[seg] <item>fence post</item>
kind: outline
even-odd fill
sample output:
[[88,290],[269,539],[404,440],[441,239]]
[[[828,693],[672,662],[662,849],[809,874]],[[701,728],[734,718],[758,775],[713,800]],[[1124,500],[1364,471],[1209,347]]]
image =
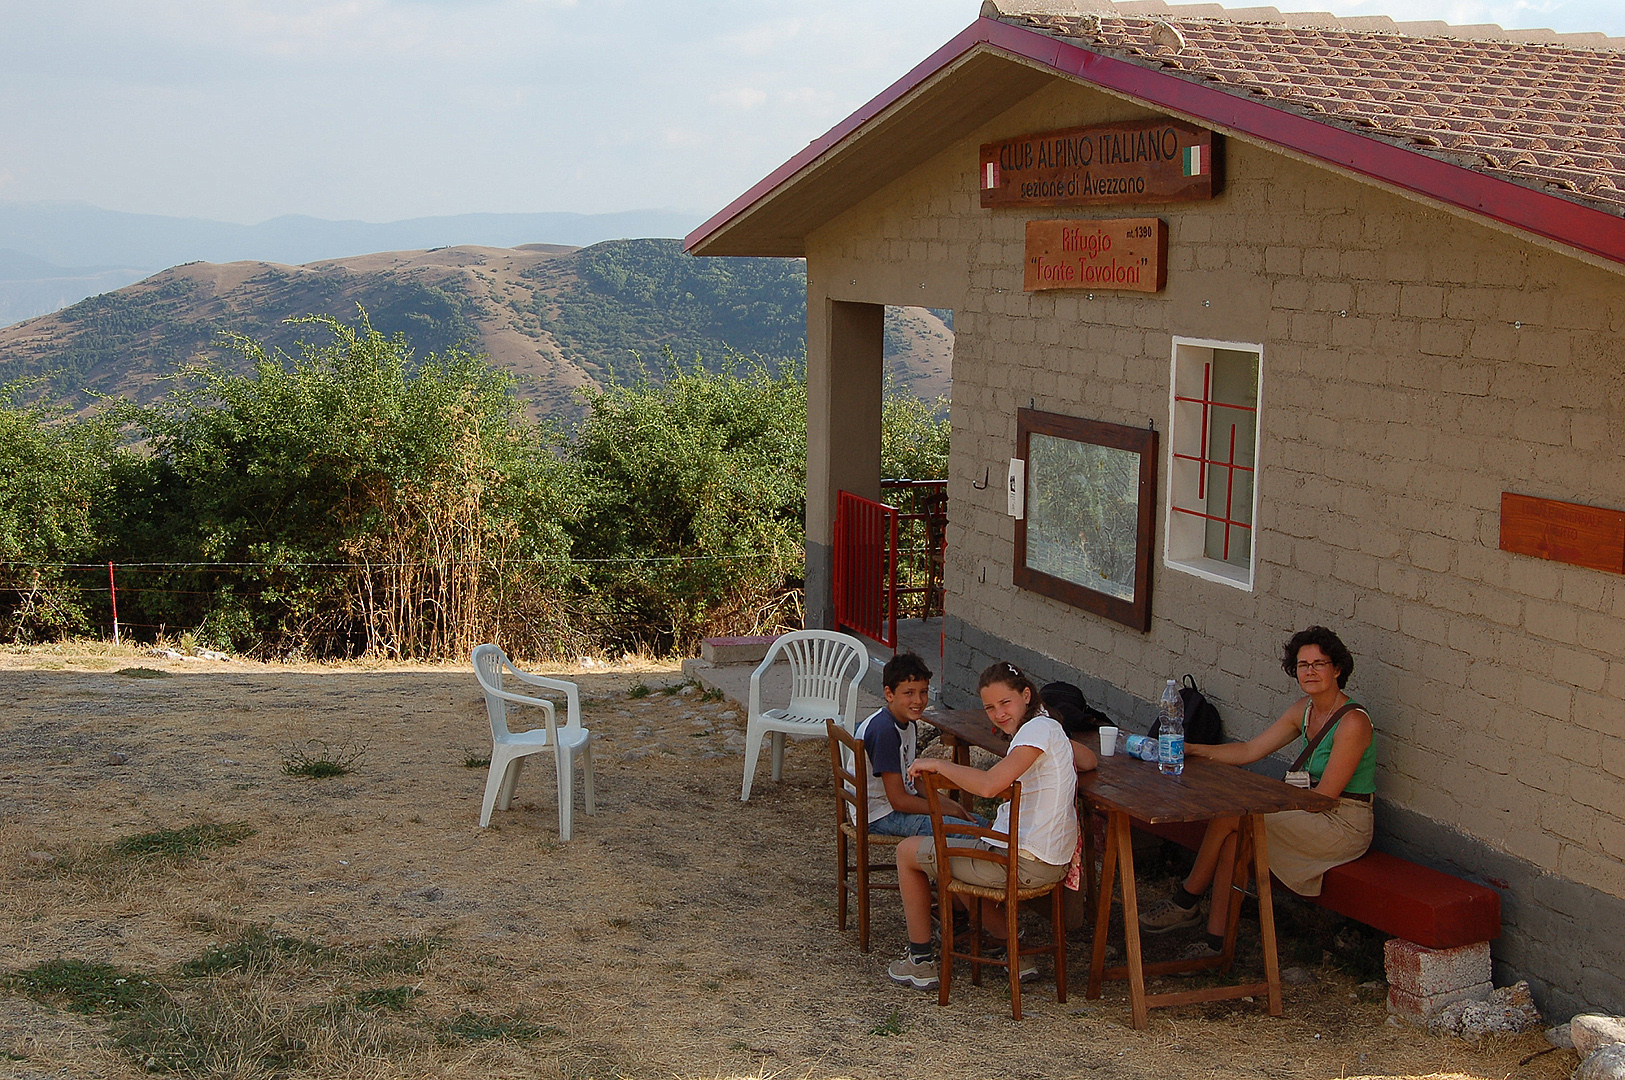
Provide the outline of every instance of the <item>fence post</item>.
[[116,600],[116,584],[114,574],[114,563],[109,561],[108,566],[112,615],[113,639],[115,645],[120,644],[120,638]]

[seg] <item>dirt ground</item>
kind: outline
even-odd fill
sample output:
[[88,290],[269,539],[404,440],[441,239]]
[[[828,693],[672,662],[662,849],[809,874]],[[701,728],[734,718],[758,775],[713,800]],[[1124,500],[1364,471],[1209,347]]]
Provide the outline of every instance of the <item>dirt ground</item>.
[[[820,743],[793,744],[779,785],[762,769],[749,804],[738,801],[744,711],[737,702],[702,700],[673,667],[651,664],[558,672],[579,679],[595,747],[598,814],[576,817],[576,839],[561,845],[550,759],[526,772],[512,810],[476,827],[486,770],[464,763],[489,753],[489,731],[472,672],[463,666],[294,666],[152,658],[133,648],[86,647],[0,651],[0,974],[59,958],[110,963],[164,985],[177,1002],[236,1016],[237,1030],[283,1030],[280,1052],[219,1053],[215,1067],[248,1075],[379,1077],[1262,1077],[1565,1077],[1576,1063],[1573,1051],[1548,1052],[1540,1032],[1476,1046],[1386,1022],[1381,990],[1329,964],[1307,966],[1280,1019],[1244,1002],[1154,1011],[1149,1031],[1130,1029],[1126,983],[1085,1001],[1088,929],[1072,936],[1069,1001],[1057,1004],[1049,972],[1024,995],[1026,1020],[1012,1023],[1003,986],[956,979],[952,1005],[886,981],[884,967],[906,940],[895,894],[878,894],[870,954],[836,928],[827,754]],[[85,1014],[0,989],[0,1077],[134,1077],[162,1065],[114,1042],[130,1032],[108,1009]],[[108,854],[116,840],[155,830],[242,822],[253,834],[200,856],[122,860]],[[322,956],[191,978],[179,966],[256,933],[325,946]],[[290,750],[320,751],[309,740],[363,753],[353,774],[317,780],[283,775]],[[404,942],[421,944],[421,964],[390,967],[364,961]],[[1241,972],[1261,970],[1254,943]]]

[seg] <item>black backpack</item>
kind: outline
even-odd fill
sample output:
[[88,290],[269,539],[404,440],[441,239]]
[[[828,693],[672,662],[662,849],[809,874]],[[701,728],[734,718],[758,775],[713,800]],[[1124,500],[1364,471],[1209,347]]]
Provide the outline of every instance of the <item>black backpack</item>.
[[1111,724],[1110,719],[1089,704],[1077,685],[1065,682],[1051,682],[1042,688],[1040,696],[1046,709],[1061,725],[1069,737],[1077,738],[1098,731],[1099,727]]
[[[1198,689],[1192,676],[1187,673],[1179,690],[1183,710],[1185,741],[1189,743],[1216,745],[1223,742],[1222,719],[1217,709]],[[1160,733],[1160,719],[1151,726],[1150,736],[1154,738]]]

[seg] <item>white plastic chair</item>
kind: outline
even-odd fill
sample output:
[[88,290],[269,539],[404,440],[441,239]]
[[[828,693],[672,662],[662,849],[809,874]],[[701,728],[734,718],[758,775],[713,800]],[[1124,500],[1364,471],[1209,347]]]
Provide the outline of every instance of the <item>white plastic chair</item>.
[[[855,726],[859,686],[871,660],[865,644],[850,635],[825,630],[803,630],[780,635],[751,676],[744,773],[741,801],[748,801],[764,734],[772,734],[772,779],[781,780],[785,735],[826,737],[825,721],[833,719],[850,733]],[[761,679],[781,655],[789,663],[792,682],[788,707],[764,711],[761,700]]]
[[[572,828],[574,763],[578,753],[582,760],[585,810],[588,815],[596,813],[589,729],[582,727],[578,686],[574,682],[527,674],[516,668],[498,646],[484,643],[473,650],[471,658],[485,698],[493,739],[491,759],[479,826],[488,827],[493,809],[507,809],[527,756],[544,751],[554,752],[557,775],[561,841],[571,840]],[[502,687],[504,668],[523,684],[565,693],[567,716],[564,726],[556,724],[554,703],[546,698],[515,693]],[[511,732],[507,726],[508,709],[515,704],[541,708],[546,726],[521,732]]]

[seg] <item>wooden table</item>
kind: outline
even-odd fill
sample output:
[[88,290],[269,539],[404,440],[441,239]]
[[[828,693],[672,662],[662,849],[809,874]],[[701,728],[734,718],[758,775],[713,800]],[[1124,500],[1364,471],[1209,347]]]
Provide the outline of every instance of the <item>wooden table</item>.
[[966,766],[970,763],[970,747],[980,747],[1002,757],[1008,752],[1010,738],[995,728],[983,709],[932,710],[925,713],[923,719],[941,732],[944,742],[953,750],[953,761]]
[[[1337,800],[1233,766],[1187,758],[1182,776],[1163,776],[1156,765],[1120,753],[1101,760],[1099,770],[1079,776],[1079,794],[1093,810],[1104,812],[1108,818],[1087,998],[1099,998],[1103,978],[1128,978],[1134,1029],[1146,1028],[1149,1008],[1266,994],[1270,1015],[1283,1014],[1265,827],[1260,815],[1290,809],[1322,812],[1334,807]],[[1134,819],[1149,823],[1206,821],[1231,814],[1240,817],[1224,948],[1219,958],[1143,964],[1130,828]],[[1225,973],[1232,965],[1241,904],[1250,869],[1256,878],[1266,981],[1258,983],[1146,995],[1145,975],[1216,968]],[[1114,878],[1121,883],[1127,965],[1106,969],[1104,963]]]

